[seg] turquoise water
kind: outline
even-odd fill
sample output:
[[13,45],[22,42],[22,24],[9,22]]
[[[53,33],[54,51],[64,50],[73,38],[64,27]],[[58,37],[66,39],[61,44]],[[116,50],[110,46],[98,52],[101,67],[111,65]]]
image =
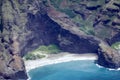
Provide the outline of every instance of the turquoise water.
[[102,68],[98,68],[94,63],[94,61],[72,61],[70,62],[66,62],[57,64],[49,65],[42,67],[34,69],[30,71],[29,70],[29,74],[31,78],[31,80],[120,80],[120,71],[109,71],[108,69]]

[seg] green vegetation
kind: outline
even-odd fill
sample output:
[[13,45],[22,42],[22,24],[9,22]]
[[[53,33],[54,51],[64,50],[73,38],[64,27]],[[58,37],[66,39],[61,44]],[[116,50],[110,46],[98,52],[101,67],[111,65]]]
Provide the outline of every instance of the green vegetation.
[[87,26],[84,27],[80,27],[80,30],[84,31],[86,34],[91,35],[95,35],[94,31],[95,30]]
[[49,45],[47,46],[43,45],[39,47],[34,51],[37,51],[49,54],[55,54],[60,52],[60,49],[55,45]]
[[60,52],[60,49],[55,45],[49,45],[47,46],[43,45],[39,47],[26,55],[24,57],[25,60],[33,60],[40,59],[46,57],[45,55],[48,54],[55,54]]
[[[73,5],[80,5],[78,4],[82,1],[80,0],[66,0],[67,4],[67,5],[61,7],[61,3],[63,2],[64,4],[64,1],[62,0],[50,0],[52,5],[57,9],[55,10],[57,10],[64,13],[68,15],[72,20],[73,21],[78,24],[80,25],[80,30],[84,31],[86,34],[91,35],[95,35],[95,34],[92,21],[94,20],[94,17],[92,16],[88,16],[88,19],[87,20],[83,20],[81,16],[80,15],[75,13],[73,10],[78,10],[79,8]],[[80,11],[84,11],[84,7],[83,10]]]
[[120,42],[115,42],[117,43],[112,44],[112,46],[111,46],[113,49],[120,50]]
[[100,28],[96,30],[95,35],[96,36],[104,40],[105,39],[111,37],[111,35],[112,29],[108,27],[100,27]]
[[34,60],[38,59],[43,58],[46,56],[44,55],[37,54],[31,53],[27,53],[29,54],[25,55],[24,59],[25,57],[25,60]]
[[75,17],[77,15],[72,11],[74,10],[68,9],[61,9],[60,11],[65,13],[66,14],[71,18]]
[[[84,32],[89,35],[93,35],[103,39],[108,38],[112,37],[111,36],[111,29],[107,27],[108,28],[104,27],[106,28],[100,28],[100,29],[96,27],[93,27],[94,22],[95,18],[100,12],[102,8],[105,9],[109,8],[108,7],[112,9],[118,9],[118,6],[113,5],[113,3],[108,3],[110,4],[106,5],[105,0],[90,0],[86,1],[82,0],[50,0],[51,3],[56,9],[57,10],[64,13],[70,17],[72,21],[76,23],[81,28],[78,28]],[[106,12],[104,16],[104,19],[107,19],[111,21],[105,24],[102,25],[109,26],[112,24],[113,20],[115,20],[116,16],[110,16],[114,14],[116,15],[116,13],[108,12]],[[92,11],[90,14],[86,14],[86,12],[90,13],[89,12],[85,7],[85,6],[80,5],[83,4],[87,6],[88,7],[92,7],[101,6],[103,7],[98,7],[97,9]],[[88,17],[83,17],[85,16],[78,14],[80,13],[76,13],[73,11],[77,11],[85,15],[88,15],[86,16]],[[120,3],[120,1],[118,0],[114,0],[114,3]],[[119,29],[119,26],[116,27]],[[84,13],[85,11],[85,14]]]
[[79,24],[80,24],[80,30],[84,31],[86,34],[91,35],[95,35],[94,29],[92,25],[93,24],[91,20],[93,17],[90,16],[88,20],[84,20],[81,18],[82,17],[78,15],[73,18],[72,19],[73,21]]
[[68,2],[75,3],[81,3],[79,2],[83,0],[81,0],[67,0]]
[[57,9],[55,10],[57,10],[66,14],[71,18],[75,17],[76,14],[74,13],[72,9],[68,8],[69,6],[68,4],[68,7],[62,8],[60,7],[62,2],[64,1],[62,0],[50,0],[52,5]]
[[105,4],[105,0],[98,0],[94,1],[96,0],[91,1],[93,0],[89,1],[89,2],[85,4],[89,7],[91,7],[99,5],[104,5]]
[[54,5],[55,8],[59,8],[60,5],[63,0],[50,0],[51,4]]

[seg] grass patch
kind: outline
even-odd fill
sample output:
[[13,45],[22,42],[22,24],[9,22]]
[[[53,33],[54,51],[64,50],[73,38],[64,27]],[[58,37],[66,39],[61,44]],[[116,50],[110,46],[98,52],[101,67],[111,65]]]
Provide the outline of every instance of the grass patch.
[[61,52],[61,51],[56,45],[52,44],[53,45],[49,45],[47,46],[43,45],[37,48],[35,51],[38,51],[49,54],[55,54]]
[[[67,8],[61,9],[60,6],[62,1],[63,3],[63,0],[50,0],[51,3],[56,9],[57,10],[66,14],[71,18],[75,17],[76,14],[69,8]],[[68,4],[68,6],[69,6],[69,5]]]
[[33,60],[40,59],[45,57],[45,55],[37,54],[31,53],[27,53],[29,54],[25,55],[24,59],[27,60]]
[[79,3],[83,0],[66,0],[72,3]]
[[120,50],[120,42],[115,42],[117,43],[112,44],[112,46],[111,46],[113,49]]
[[33,60],[40,59],[46,57],[45,53],[46,54],[56,54],[62,51],[57,47],[58,46],[51,44],[53,45],[49,45],[47,46],[43,45],[39,47],[31,52],[25,55],[24,58],[26,60]]
[[70,9],[60,9],[60,11],[65,13],[66,14],[71,18],[75,17],[77,15]]
[[50,0],[51,4],[56,8],[59,8],[60,5],[63,0]]
[[86,34],[91,35],[95,35],[94,29],[92,29],[92,27],[87,26],[89,27],[86,26],[84,27],[80,27],[80,30],[84,31]]

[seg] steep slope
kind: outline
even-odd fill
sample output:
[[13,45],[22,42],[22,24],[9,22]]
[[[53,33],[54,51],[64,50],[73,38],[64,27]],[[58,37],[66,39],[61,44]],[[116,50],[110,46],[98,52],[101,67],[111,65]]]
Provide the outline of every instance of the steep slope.
[[60,0],[53,1],[55,0],[50,0],[51,4],[52,5],[53,5],[56,10],[64,13],[69,16],[74,23],[78,26],[80,30],[84,31],[85,33],[89,35],[93,35],[98,37],[107,42],[109,42],[109,44],[112,44],[113,43],[112,38],[113,37],[120,32],[119,27],[120,27],[119,22],[120,18],[119,20],[120,8],[120,1],[118,0],[64,0],[58,1]]
[[20,13],[19,8],[15,2],[16,1],[9,0],[5,0],[0,2],[2,3],[1,6],[1,23],[0,28],[1,26],[0,39],[0,65],[1,63],[0,68],[0,79],[2,80],[6,79],[4,80],[10,80],[27,79],[27,75],[25,69],[24,63],[19,53],[20,53],[19,45],[20,45],[18,41],[18,37],[20,38],[18,34],[20,34],[21,30],[23,32],[25,31],[21,27],[26,25],[22,22],[24,22],[22,18],[26,18]]
[[[119,57],[120,59],[120,54],[118,54],[118,52],[114,50],[110,47],[109,46],[106,42],[101,39],[96,37],[97,36],[87,35],[83,32],[84,31],[79,30],[79,26],[78,28],[77,25],[72,22],[72,21],[67,15],[55,10],[55,8],[53,8],[53,7],[50,3],[49,1],[49,6],[48,13],[51,18],[52,19],[56,22],[61,25],[61,27],[65,29],[70,31],[71,33],[76,34],[79,38],[86,39],[90,41],[91,44],[92,42],[94,46],[95,43],[97,43],[96,46],[97,50],[95,51],[99,51],[95,53],[98,53],[98,61],[97,61],[100,65],[111,68],[118,68],[120,66],[120,62]],[[88,49],[90,48],[85,47]],[[89,46],[91,45],[86,45]],[[108,37],[107,35],[106,37]],[[52,15],[53,14],[55,15]]]
[[41,45],[45,45],[54,44],[58,46],[62,51],[76,53],[93,53],[98,54],[98,59],[97,63],[103,66],[110,68],[116,68],[120,67],[120,54],[116,51],[111,48],[110,45],[120,40],[119,35],[120,31],[119,30],[120,25],[119,24],[119,16],[120,11],[119,0],[101,0],[101,2],[94,0],[61,0],[3,0],[0,4],[1,8],[0,21],[1,19],[0,28],[0,64],[1,62],[0,69],[0,79],[4,80],[10,80],[8,79],[17,80],[21,79],[26,80],[27,78],[24,63],[22,59],[23,56],[29,52],[35,49]]

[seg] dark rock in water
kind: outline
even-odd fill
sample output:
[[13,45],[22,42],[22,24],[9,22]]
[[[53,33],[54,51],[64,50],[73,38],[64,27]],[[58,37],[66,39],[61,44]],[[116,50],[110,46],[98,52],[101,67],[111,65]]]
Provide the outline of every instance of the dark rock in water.
[[[106,0],[102,2],[96,2],[98,0],[93,0],[77,2],[76,0],[71,3],[70,1],[69,6],[67,2],[61,2],[59,6],[57,2],[54,3],[49,0],[17,0],[19,1],[13,0],[4,0],[0,1],[0,55],[0,80],[21,80],[19,79],[26,80],[27,76],[24,64],[22,57],[29,52],[37,48],[41,45],[45,45],[54,44],[58,46],[62,51],[76,53],[82,54],[83,53],[94,53],[98,54],[98,63],[103,66],[111,68],[116,68],[120,67],[120,57],[115,50],[112,49],[106,44],[109,43],[111,44],[117,42],[115,41],[120,41],[119,32],[120,34],[119,25],[119,17],[120,13],[119,8],[119,2],[118,4],[112,0]],[[108,4],[112,4],[109,7]],[[97,3],[97,5],[92,4]]]

